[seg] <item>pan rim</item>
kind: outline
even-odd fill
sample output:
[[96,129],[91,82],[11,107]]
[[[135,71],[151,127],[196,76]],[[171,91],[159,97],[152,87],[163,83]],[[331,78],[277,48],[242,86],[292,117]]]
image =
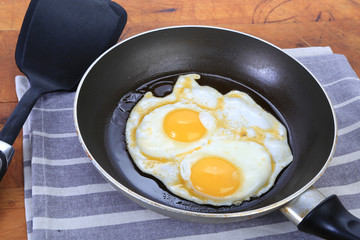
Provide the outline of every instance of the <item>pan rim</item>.
[[[267,41],[250,34],[231,29],[221,27],[204,25],[177,25],[153,29],[135,35],[121,41],[111,47],[98,57],[88,68],[82,77],[77,88],[75,96],[73,113],[76,131],[80,142],[85,152],[89,157],[92,163],[108,182],[112,184],[116,189],[120,190],[128,196],[137,200],[154,210],[156,209],[160,209],[166,212],[171,212],[177,214],[206,218],[227,218],[229,219],[249,217],[257,215],[261,215],[279,208],[285,205],[298,197],[308,189],[322,176],[329,165],[334,154],[338,133],[337,121],[333,105],[328,95],[318,79],[313,75],[311,71],[298,60],[275,45]],[[94,66],[104,57],[115,48],[122,44],[135,38],[155,32],[171,29],[180,29],[183,28],[202,28],[219,30],[232,32],[250,37],[260,41],[280,51],[294,60],[310,74],[322,91],[326,98],[332,114],[334,123],[334,135],[331,150],[324,165],[318,173],[304,186],[289,196],[279,201],[261,208],[237,212],[225,213],[208,213],[198,212],[180,209],[156,202],[145,197],[129,189],[117,181],[109,174],[105,171],[92,155],[86,145],[81,133],[77,116],[77,109],[80,92],[87,76]]]

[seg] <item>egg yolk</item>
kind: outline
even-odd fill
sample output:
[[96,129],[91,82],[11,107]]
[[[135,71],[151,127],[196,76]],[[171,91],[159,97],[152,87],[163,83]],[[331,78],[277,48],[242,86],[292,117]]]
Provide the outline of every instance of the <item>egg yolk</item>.
[[193,110],[187,109],[178,109],[168,113],[165,117],[164,122],[164,129],[167,135],[171,138],[178,141],[185,142],[191,142],[199,139],[206,133],[206,129],[201,122],[199,116],[199,112]]
[[207,195],[217,197],[224,197],[233,193],[240,187],[242,178],[240,170],[236,168],[233,164],[223,159],[214,157],[204,158],[197,161],[193,166],[191,170],[191,174],[190,179],[194,187],[201,192]]

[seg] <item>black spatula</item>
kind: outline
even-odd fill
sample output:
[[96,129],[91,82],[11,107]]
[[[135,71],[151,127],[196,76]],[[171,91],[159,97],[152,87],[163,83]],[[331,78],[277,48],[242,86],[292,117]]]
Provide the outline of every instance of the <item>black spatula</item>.
[[18,68],[28,77],[31,87],[24,95],[0,132],[0,181],[5,173],[14,153],[13,144],[37,99],[44,93],[62,90],[67,91],[75,90],[77,84],[88,67],[98,56],[111,46],[116,43],[127,21],[127,15],[125,10],[117,4],[108,0],[32,0],[26,13],[17,43],[15,57]]

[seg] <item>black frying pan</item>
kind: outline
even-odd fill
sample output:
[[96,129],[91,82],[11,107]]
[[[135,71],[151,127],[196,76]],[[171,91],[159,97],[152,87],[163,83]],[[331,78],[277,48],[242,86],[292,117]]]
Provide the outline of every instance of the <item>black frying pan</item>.
[[[360,222],[343,208],[336,196],[329,197],[316,211],[312,209],[325,198],[320,193],[311,187],[325,170],[334,152],[337,130],[334,112],[328,97],[316,79],[298,62],[276,47],[255,37],[229,30],[209,27],[186,26],[161,29],[138,35],[119,44],[101,56],[86,72],[78,88],[74,106],[75,122],[80,140],[95,166],[106,179],[127,196],[141,205],[168,216],[192,221],[213,222],[225,222],[239,220],[261,215],[282,207],[282,212],[295,222],[300,230],[312,233],[317,230],[319,236],[330,238],[355,239],[360,238]],[[288,129],[290,143],[295,160],[278,178],[275,187],[262,197],[250,200],[239,206],[217,207],[196,204],[170,194],[159,181],[140,172],[135,166],[126,150],[124,135],[126,120],[129,111],[147,90],[151,90],[160,96],[168,93],[178,75],[193,72],[200,73],[203,79],[198,83],[212,86],[224,93],[235,88],[247,92],[261,105],[276,116]],[[332,213],[339,209],[343,226],[334,220],[338,228],[329,227],[329,223],[317,215]],[[302,202],[308,202],[311,206],[304,206]],[[355,223],[351,225],[341,228],[349,222]]]

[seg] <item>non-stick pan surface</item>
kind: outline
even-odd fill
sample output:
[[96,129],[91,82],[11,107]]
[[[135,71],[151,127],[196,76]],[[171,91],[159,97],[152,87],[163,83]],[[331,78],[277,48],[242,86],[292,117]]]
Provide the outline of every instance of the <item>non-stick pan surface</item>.
[[[251,36],[230,30],[208,27],[186,26],[161,29],[141,34],[119,44],[104,54],[92,65],[84,76],[77,91],[75,107],[75,121],[83,145],[95,166],[115,187],[140,204],[162,213],[181,218],[185,216],[205,218],[209,217],[217,219],[225,216],[229,219],[263,214],[280,207],[300,194],[313,184],[324,171],[334,151],[336,136],[336,125],[334,113],[328,98],[317,80],[298,62],[273,45]],[[124,138],[124,131],[128,112],[146,90],[153,90],[159,95],[163,95],[171,91],[171,85],[180,73],[201,73],[203,79],[198,83],[212,86],[224,93],[236,89],[249,93],[259,104],[272,113],[287,127],[289,140],[295,160],[279,177],[274,188],[262,197],[250,200],[239,206],[217,207],[196,204],[180,198],[168,192],[164,186],[157,180],[140,172],[133,163],[126,149]]]

